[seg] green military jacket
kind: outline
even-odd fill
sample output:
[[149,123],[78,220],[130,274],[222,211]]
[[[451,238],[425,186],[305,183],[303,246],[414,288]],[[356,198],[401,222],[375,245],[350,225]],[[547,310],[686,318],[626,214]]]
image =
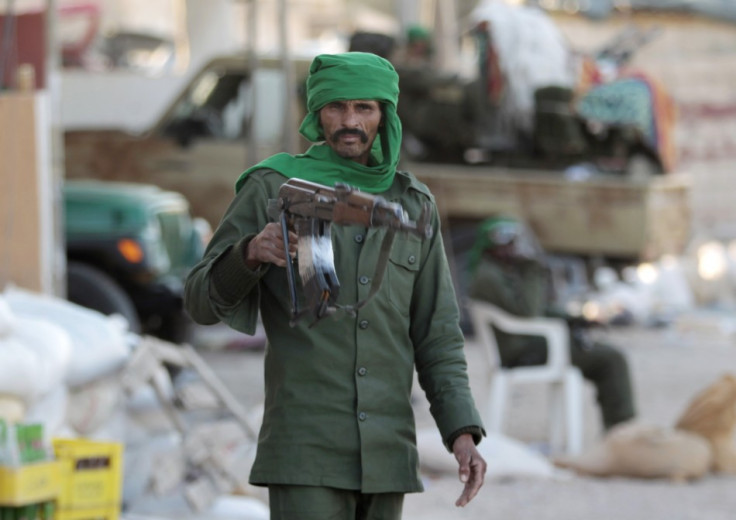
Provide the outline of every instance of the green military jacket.
[[[507,263],[483,257],[479,262],[472,276],[468,292],[471,298],[488,302],[495,305],[513,315],[523,317],[554,316],[548,305],[548,284],[547,269],[541,264],[534,261],[519,261]],[[509,367],[521,365],[543,363],[545,358],[535,359],[536,363],[531,363],[528,358],[530,350],[535,353],[541,348],[543,352],[547,345],[544,337],[510,334],[494,328],[502,365]]]
[[[290,326],[290,303],[286,269],[269,264],[251,272],[243,263],[246,243],[268,223],[267,201],[274,198],[286,178],[271,169],[251,173],[224,216],[200,264],[192,272],[187,280],[185,301],[188,312],[201,324],[221,321],[244,333],[254,333],[259,309],[268,340],[265,357],[265,409],[255,460],[249,480],[256,485],[278,484],[311,485],[360,490],[366,493],[421,491],[411,396],[414,367],[430,404],[430,410],[446,443],[457,431],[472,425],[481,433],[483,428],[469,389],[463,337],[458,324],[458,309],[439,229],[439,220],[432,196],[410,173],[398,172],[391,188],[380,195],[402,205],[412,220],[417,218],[425,201],[433,202],[433,238],[423,241],[413,236],[396,235],[380,291],[354,315],[340,311],[311,327],[309,318]],[[385,230],[333,225],[332,236],[336,272],[340,280],[339,305],[351,305],[365,298],[369,293]]]

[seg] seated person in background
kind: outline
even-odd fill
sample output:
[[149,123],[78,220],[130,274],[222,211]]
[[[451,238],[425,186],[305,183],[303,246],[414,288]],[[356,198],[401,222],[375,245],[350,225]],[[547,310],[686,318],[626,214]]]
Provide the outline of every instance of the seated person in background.
[[407,29],[406,38],[406,45],[404,59],[404,65],[411,66],[418,66],[420,67],[431,66],[431,58],[433,54],[433,49],[432,34],[430,30],[420,25],[412,25]]
[[[544,252],[530,228],[515,219],[501,217],[488,220],[482,223],[470,256],[469,269],[469,297],[488,302],[514,315],[521,317],[547,316],[567,319],[570,329],[570,354],[572,364],[580,369],[584,377],[595,385],[604,427],[607,431],[615,425],[633,418],[635,414],[632,389],[627,361],[623,354],[613,346],[593,340],[581,324],[563,312],[554,309],[551,304],[549,271],[544,260]],[[539,336],[511,335],[495,330],[502,365],[506,367],[535,365],[545,363],[547,354],[545,340]]]

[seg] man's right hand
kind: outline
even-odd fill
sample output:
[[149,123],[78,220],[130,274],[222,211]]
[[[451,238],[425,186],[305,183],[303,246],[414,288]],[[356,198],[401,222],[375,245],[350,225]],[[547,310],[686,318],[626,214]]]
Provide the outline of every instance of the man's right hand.
[[[270,263],[282,267],[286,267],[286,257],[284,247],[284,242],[280,223],[270,223],[248,243],[245,255],[245,261],[248,268],[254,270],[264,263]],[[289,253],[292,258],[296,255],[298,238],[295,232],[289,230]]]
[[455,505],[459,507],[464,507],[476,496],[484,481],[484,477],[487,469],[487,463],[480,454],[477,449],[475,443],[471,434],[461,434],[454,442],[452,447],[453,453],[459,465],[459,478],[465,485],[461,495],[456,502]]

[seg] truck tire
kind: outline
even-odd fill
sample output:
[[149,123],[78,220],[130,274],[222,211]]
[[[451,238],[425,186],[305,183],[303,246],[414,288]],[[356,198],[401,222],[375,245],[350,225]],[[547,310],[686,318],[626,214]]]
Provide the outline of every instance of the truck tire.
[[114,279],[102,271],[87,264],[76,262],[70,262],[67,266],[67,299],[74,303],[100,312],[106,315],[118,314],[124,317],[128,322],[130,331],[137,333],[141,333],[141,326],[139,317],[131,299]]
[[155,331],[154,335],[169,342],[177,344],[187,343],[190,342],[193,325],[191,318],[182,310],[175,310],[161,317],[161,322],[159,326]]

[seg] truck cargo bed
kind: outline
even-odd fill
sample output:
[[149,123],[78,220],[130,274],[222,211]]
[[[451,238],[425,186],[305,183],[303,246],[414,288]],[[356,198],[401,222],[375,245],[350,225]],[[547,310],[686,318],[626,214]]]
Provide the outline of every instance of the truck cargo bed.
[[636,260],[653,260],[665,254],[680,254],[686,246],[691,231],[690,180],[685,174],[669,174],[638,181],[616,176],[592,176],[584,180],[570,180],[560,172],[550,172],[412,162],[401,167],[414,173],[435,195],[442,218],[446,225],[453,219],[482,219],[495,215],[504,214],[523,219],[533,228],[546,250],[551,253],[598,256]]

